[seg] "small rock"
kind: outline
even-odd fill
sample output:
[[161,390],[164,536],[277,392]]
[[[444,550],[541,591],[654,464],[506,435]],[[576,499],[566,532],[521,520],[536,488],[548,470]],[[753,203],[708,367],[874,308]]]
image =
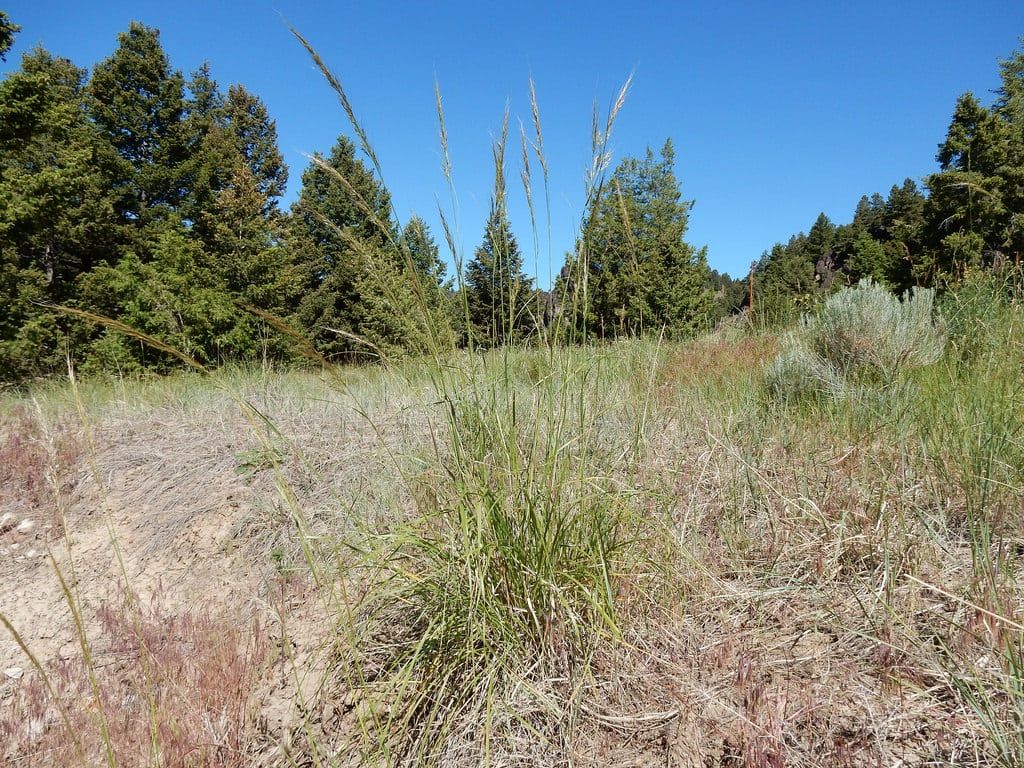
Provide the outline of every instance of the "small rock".
[[30,519],[23,519],[16,529],[16,532],[20,534],[26,534],[30,532],[34,529],[35,525],[34,521]]
[[14,528],[16,517],[11,513],[4,513],[0,518],[0,535]]
[[4,675],[8,678],[12,680],[17,680],[21,679],[24,674],[24,670],[22,668],[15,666],[4,669]]

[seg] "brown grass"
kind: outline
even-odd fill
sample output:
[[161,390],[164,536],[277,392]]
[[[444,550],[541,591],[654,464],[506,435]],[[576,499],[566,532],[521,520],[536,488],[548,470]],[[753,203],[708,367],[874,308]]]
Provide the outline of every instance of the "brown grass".
[[84,441],[71,422],[65,422],[45,429],[39,418],[25,406],[14,406],[0,420],[0,512],[7,508],[24,510],[44,507],[53,508],[56,504],[56,495],[67,492],[74,481],[84,454]]
[[[268,640],[259,622],[248,623],[214,615],[199,609],[170,614],[157,601],[139,614],[128,600],[102,607],[99,616],[103,631],[94,665],[101,691],[98,701],[93,695],[86,670],[80,658],[51,661],[46,673],[60,701],[52,700],[39,676],[27,675],[0,709],[0,767],[15,768],[30,766],[98,765],[107,761],[108,749],[119,767],[145,766],[230,768],[250,764],[253,738],[254,690],[261,677],[268,655]],[[111,731],[105,740],[96,725],[102,713]],[[69,718],[74,738],[58,714],[61,706]]]
[[[559,676],[526,669],[490,707],[455,719],[436,745],[440,765],[659,766],[714,768],[997,765],[989,735],[950,673],[980,682],[1008,727],[1014,701],[998,688],[1008,671],[1002,655],[1020,645],[1023,593],[1019,576],[1019,535],[1007,534],[990,547],[987,567],[957,522],[967,517],[969,487],[940,481],[937,462],[956,460],[956,440],[930,453],[909,421],[847,405],[788,410],[765,403],[759,384],[765,362],[777,349],[774,337],[728,332],[683,345],[628,344],[564,352],[589,367],[584,441],[593,441],[593,479],[622,489],[621,500],[645,525],[636,561],[614,563],[620,638],[595,640],[593,653]],[[440,430],[432,393],[421,383],[384,372],[353,378],[347,400],[306,378],[274,377],[241,385],[275,424],[274,445],[285,458],[256,471],[244,481],[266,505],[249,516],[237,535],[239,547],[260,540],[264,565],[301,584],[303,534],[316,552],[316,587],[293,597],[297,605],[323,607],[320,623],[291,617],[286,640],[303,680],[269,689],[240,681],[230,702],[195,693],[204,683],[181,657],[227,669],[254,669],[265,656],[187,650],[209,643],[197,638],[159,652],[179,659],[161,663],[192,688],[183,700],[139,681],[143,647],[161,648],[160,624],[149,618],[143,644],[132,640],[130,614],[104,614],[105,639],[99,646],[104,703],[111,726],[148,744],[148,709],[125,731],[117,703],[160,691],[158,711],[173,712],[195,732],[208,721],[200,712],[234,711],[233,749],[262,765],[417,765],[415,755],[374,751],[386,729],[424,727],[395,708],[379,659],[415,636],[401,605],[387,612],[391,622],[363,623],[361,599],[382,571],[360,560],[366,542],[446,498],[445,457],[430,450]],[[195,394],[189,405],[154,405],[149,416],[121,413],[96,429],[119,447],[99,462],[129,482],[151,509],[185,509],[255,447],[228,397]],[[552,366],[542,352],[514,352],[510,388],[526,424],[534,388],[551,380]],[[252,730],[253,695],[262,709],[288,703],[290,715],[276,729]],[[205,754],[167,730],[159,738],[214,765],[232,765],[233,751]],[[300,532],[270,482],[280,482],[310,527]],[[1020,509],[1021,487],[1007,483],[997,502]],[[141,545],[162,524],[153,511],[134,542]],[[213,619],[204,629],[174,629],[174,636],[221,635]],[[64,700],[89,699],[88,689],[60,682]],[[268,737],[288,744],[253,758],[254,744]],[[186,432],[195,440],[181,458],[174,449]],[[649,392],[650,408],[640,429],[639,404]],[[152,430],[160,430],[168,444],[153,451]],[[245,633],[226,644],[244,650]],[[26,677],[18,696],[37,686]]]

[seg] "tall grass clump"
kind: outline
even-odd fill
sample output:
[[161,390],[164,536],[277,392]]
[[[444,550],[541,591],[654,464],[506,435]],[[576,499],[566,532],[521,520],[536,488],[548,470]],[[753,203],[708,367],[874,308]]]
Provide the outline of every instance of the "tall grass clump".
[[557,741],[555,730],[571,720],[573,692],[598,645],[617,635],[617,590],[635,538],[625,497],[598,469],[594,425],[581,406],[594,392],[586,377],[598,374],[598,365],[589,361],[583,371],[558,363],[548,385],[513,392],[504,376],[475,384],[465,397],[444,403],[446,439],[439,457],[440,476],[410,525],[381,539],[385,577],[369,597],[370,612],[362,620],[373,636],[391,638],[386,645],[364,640],[360,651],[366,675],[384,683],[375,694],[390,703],[386,722],[377,724],[389,764],[442,763],[460,741],[486,759],[518,736]]
[[788,400],[809,395],[824,396],[839,399],[865,387],[883,389],[891,388],[905,371],[934,363],[942,356],[946,341],[945,323],[934,311],[934,290],[917,288],[900,298],[868,278],[853,287],[845,288],[828,298],[818,313],[804,315],[797,329],[786,335],[781,353],[767,369],[766,381],[769,392],[777,399]]
[[[428,421],[434,450],[418,477],[410,477],[398,461],[395,472],[408,486],[417,508],[404,524],[371,533],[360,543],[354,572],[370,573],[370,585],[351,607],[351,635],[339,645],[340,682],[359,703],[358,750],[385,764],[490,763],[495,755],[562,747],[579,711],[575,706],[596,647],[618,634],[617,593],[637,539],[625,494],[609,476],[604,462],[610,443],[631,442],[635,430],[601,435],[592,406],[598,386],[613,386],[612,370],[597,354],[563,355],[547,343],[528,353],[521,345],[562,337],[557,325],[550,338],[537,316],[531,321],[534,339],[508,335],[503,346],[483,352],[471,326],[465,291],[460,291],[456,313],[467,319],[469,355],[453,366],[452,336],[428,324],[417,376],[427,371],[433,412]],[[608,138],[629,86],[627,79],[602,124],[594,119],[592,134],[593,159],[586,178],[587,205],[600,192],[609,162]],[[453,211],[439,213],[457,278],[461,282],[463,259],[454,235],[459,229],[442,102],[436,93],[444,174],[452,193]],[[547,168],[535,88],[530,84],[530,99],[535,138],[523,138],[523,185],[535,229],[529,157],[533,151],[542,171],[547,200]],[[491,214],[503,219],[507,198],[505,166],[508,112],[493,149],[495,172]],[[341,85],[306,41],[299,37],[336,92],[364,150],[379,175],[382,170]],[[499,236],[493,244],[497,266],[509,258],[509,243]],[[507,327],[518,327],[520,316],[506,315]],[[426,316],[430,308],[421,300],[418,310]],[[566,303],[586,300],[574,294]]]

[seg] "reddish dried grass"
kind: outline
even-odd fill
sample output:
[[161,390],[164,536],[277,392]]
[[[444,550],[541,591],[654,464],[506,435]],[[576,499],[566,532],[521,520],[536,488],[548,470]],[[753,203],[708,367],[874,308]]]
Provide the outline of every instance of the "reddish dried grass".
[[[108,744],[119,767],[130,768],[158,764],[167,768],[233,768],[251,763],[251,729],[256,703],[253,692],[263,673],[269,643],[258,622],[247,626],[198,610],[171,615],[157,603],[143,612],[126,601],[118,606],[103,606],[97,615],[103,630],[102,649],[92,664],[100,696],[94,696],[88,670],[81,658],[57,661],[48,666],[48,677],[60,701],[52,699],[39,675],[27,676],[0,710],[0,768],[106,763]],[[71,733],[60,715],[61,707],[68,716]],[[101,722],[106,721],[108,736],[103,738]]]
[[80,433],[66,426],[59,426],[48,436],[38,421],[23,406],[11,409],[9,416],[0,421],[0,505],[16,504],[31,507],[52,506],[55,492],[63,492],[69,487],[74,473],[84,453],[84,447]]

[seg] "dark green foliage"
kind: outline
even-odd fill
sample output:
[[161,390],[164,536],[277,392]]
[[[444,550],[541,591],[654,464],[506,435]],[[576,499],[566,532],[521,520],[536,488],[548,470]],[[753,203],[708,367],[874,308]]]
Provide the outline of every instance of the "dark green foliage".
[[928,177],[926,184],[930,193],[926,209],[929,258],[918,268],[923,280],[946,281],[962,275],[967,269],[988,266],[1002,259],[1007,248],[1020,252],[1020,243],[1015,235],[1014,219],[1024,213],[1024,208],[1013,209],[1007,203],[1020,205],[1024,201],[1004,194],[1008,181],[1019,175],[1021,168],[1008,165],[1011,158],[1022,159],[1013,146],[1014,126],[994,110],[985,109],[972,94],[967,93],[959,99],[944,142],[936,155],[942,170]]
[[88,112],[105,139],[104,150],[99,159],[114,195],[114,206],[122,224],[136,232],[130,243],[138,246],[137,233],[174,212],[184,197],[185,164],[187,143],[183,125],[186,108],[183,76],[171,67],[159,41],[159,32],[133,21],[127,32],[119,34],[118,47],[113,55],[96,66],[89,84]]
[[276,199],[284,193],[288,175],[288,171],[277,145],[276,124],[270,117],[265,105],[259,97],[249,93],[242,85],[230,85],[224,112],[225,123],[232,137],[234,144],[256,183],[257,188],[264,199],[265,213],[276,206]]
[[1019,264],[1024,250],[1024,52],[1018,51],[1000,63],[1001,84],[992,107],[985,107],[971,92],[958,98],[945,138],[935,155],[941,169],[925,179],[927,198],[910,178],[891,189],[887,200],[878,194],[860,198],[850,225],[836,227],[828,253],[814,263],[815,287],[808,289],[808,267],[827,238],[809,236],[795,238],[786,246],[778,245],[760,261],[757,268],[764,312],[792,316],[786,305],[809,304],[836,288],[866,277],[901,292],[915,285],[944,287],[982,269],[1003,273]]
[[0,84],[0,300],[6,310],[0,324],[0,380],[13,381],[61,371],[67,354],[85,370],[165,370],[179,364],[172,356],[153,351],[130,337],[87,324],[47,305],[64,304],[115,320],[176,347],[205,364],[289,355],[282,341],[243,307],[250,305],[282,315],[292,312],[300,290],[290,255],[282,245],[283,218],[275,206],[287,178],[273,123],[260,100],[234,85],[225,99],[206,65],[193,75],[186,100],[182,76],[170,67],[155,30],[133,23],[110,58],[99,64],[88,83],[83,70],[40,49],[24,55],[21,68]]
[[771,323],[790,321],[811,304],[817,290],[815,263],[808,255],[806,234],[793,237],[786,245],[777,244],[756,263],[754,269],[754,311],[765,321]]
[[[228,360],[289,359],[289,344],[247,308],[273,313],[295,324],[331,360],[362,359],[434,351],[452,342],[456,324],[470,345],[492,346],[531,339],[549,324],[570,340],[658,334],[683,337],[749,306],[762,322],[786,321],[823,302],[832,292],[865,278],[899,292],[918,284],[942,286],[981,270],[1005,275],[1024,253],[1024,53],[1017,52],[1000,65],[1002,84],[991,107],[967,93],[959,99],[937,157],[940,169],[925,180],[925,195],[912,180],[859,200],[850,223],[837,225],[822,213],[808,230],[764,254],[743,280],[709,271],[706,252],[684,241],[692,203],[681,196],[671,141],[656,155],[624,159],[593,191],[578,241],[550,294],[535,290],[509,223],[503,159],[508,120],[495,147],[495,191],[482,242],[462,274],[464,290],[455,297],[434,240],[419,217],[400,229],[387,191],[345,137],[303,173],[301,195],[287,214],[277,208],[288,178],[273,120],[261,99],[236,83],[223,92],[205,63],[187,81],[167,60],[157,30],[133,22],[92,75],[39,48],[0,84],[0,379],[7,382],[57,373],[69,357],[86,370],[167,370],[182,363],[173,356],[149,349],[135,337],[88,324],[57,309],[55,304],[110,317],[210,365]],[[9,50],[18,28],[0,11],[0,59]]]
[[4,11],[0,11],[0,61],[6,61],[6,53],[9,51],[13,44],[15,34],[20,30],[20,26],[13,23]]
[[735,279],[725,273],[721,273],[711,268],[708,281],[714,297],[714,301],[712,313],[712,321],[716,323],[724,318],[739,313],[748,303],[748,281],[746,277]]
[[303,188],[292,210],[288,240],[295,262],[299,299],[294,318],[324,356],[334,360],[375,358],[423,350],[427,345],[426,326],[438,319],[432,314],[437,299],[432,300],[411,281],[393,218],[389,193],[364,164],[356,158],[354,143],[342,135],[327,158],[316,156],[302,177]]
[[277,211],[278,198],[284,193],[288,175],[288,171],[277,145],[276,126],[261,99],[245,90],[241,85],[230,85],[227,97],[223,96],[205,64],[190,79],[186,114],[182,127],[189,149],[185,164],[186,196],[182,208],[185,218],[196,225],[198,234],[205,239],[208,235],[198,213],[208,210],[219,192],[229,186],[236,168],[244,164],[264,201],[260,215],[267,217]]
[[213,267],[221,282],[230,294],[246,304],[277,313],[288,311],[284,299],[293,292],[288,289],[288,281],[294,278],[284,250],[280,245],[278,218],[266,218],[267,197],[246,164],[236,167],[229,184],[219,192],[210,212],[203,214],[210,239],[207,248]]
[[439,249],[426,224],[420,217],[413,216],[406,224],[402,231],[401,242],[408,255],[415,272],[423,279],[425,284],[434,290],[442,290],[447,287],[446,272],[446,265],[440,257]]
[[327,158],[316,157],[303,174],[300,195],[292,209],[289,245],[296,258],[302,297],[297,309],[296,320],[321,352],[330,358],[366,354],[370,351],[351,337],[358,329],[359,282],[367,252],[383,250],[386,235],[368,219],[367,210],[386,228],[390,220],[390,198],[362,163],[355,156],[355,147],[348,138],[341,135]]
[[54,311],[39,305],[43,302],[63,302],[73,297],[75,279],[108,255],[116,239],[113,209],[102,174],[98,172],[94,162],[101,145],[97,133],[82,110],[84,72],[65,59],[56,58],[40,48],[24,55],[21,68],[0,84],[0,272],[0,303],[6,315],[0,323],[0,379],[9,381],[61,371],[64,360],[59,321]]
[[[81,285],[80,304],[94,312],[114,318],[136,330],[168,343],[203,364],[216,364],[230,360],[256,359],[261,351],[261,339],[254,320],[236,305],[198,243],[187,238],[181,228],[168,221],[155,236],[149,250],[141,256],[129,252],[114,266],[101,266],[84,277]],[[146,370],[167,371],[179,365],[172,356],[153,350],[144,343],[111,330],[101,330],[86,343],[83,368],[88,372],[103,370],[130,373]]]
[[522,270],[522,256],[503,206],[493,203],[491,213],[485,228],[483,240],[466,266],[465,289],[473,340],[486,348],[523,340],[536,330],[532,282]]
[[692,202],[683,200],[674,172],[675,154],[669,139],[657,158],[649,149],[643,159],[625,158],[617,167],[603,194],[596,199],[571,264],[565,272],[560,290],[567,294],[573,281],[584,282],[583,301],[577,312],[576,325],[585,335],[603,338],[665,332],[671,336],[683,336],[709,324],[714,309],[705,249],[696,250],[684,241]]
[[96,170],[94,162],[102,143],[82,111],[84,72],[65,59],[56,58],[39,48],[23,57],[22,68],[0,84],[0,240],[15,253],[22,266],[32,266],[45,274],[52,298],[60,300],[77,274],[90,268],[107,253],[114,239],[110,200],[101,174]]
[[64,351],[61,344],[62,334],[59,318],[55,312],[37,304],[48,299],[46,277],[39,269],[20,267],[9,248],[0,248],[0,304],[4,309],[0,314],[0,382],[12,382],[51,374],[60,370],[64,362]]

